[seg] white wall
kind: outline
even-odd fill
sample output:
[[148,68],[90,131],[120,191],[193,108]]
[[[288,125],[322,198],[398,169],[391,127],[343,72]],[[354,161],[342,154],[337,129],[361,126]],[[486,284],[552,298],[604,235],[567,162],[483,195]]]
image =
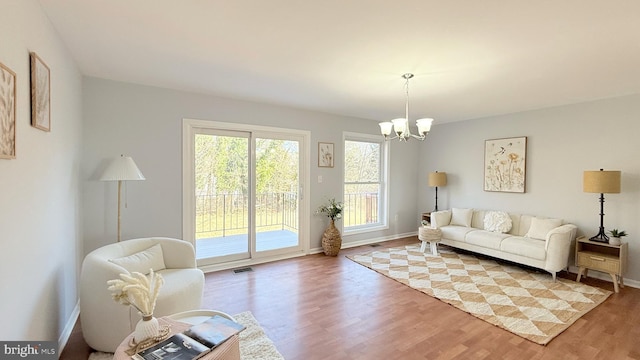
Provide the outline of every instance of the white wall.
[[[434,206],[434,190],[426,185],[426,173],[437,170],[448,172],[448,185],[438,190],[438,203],[440,210],[452,207],[468,207],[486,209],[502,209],[514,212],[561,218],[578,226],[580,235],[594,236],[599,227],[599,194],[583,193],[582,188],[583,170],[622,170],[622,192],[618,194],[605,194],[605,212],[604,225],[607,230],[614,228],[625,229],[631,235],[624,239],[629,243],[629,268],[625,277],[640,282],[640,161],[637,156],[640,152],[640,94],[605,100],[435,126],[428,141],[422,144],[419,176],[420,188],[420,210],[431,210]],[[484,141],[489,139],[527,136],[526,194],[483,192],[483,171]]]
[[[77,282],[80,262],[83,256],[81,232],[80,189],[79,174],[81,150],[81,77],[74,63],[36,1],[28,0],[3,1],[0,13],[0,61],[17,73],[17,121],[16,128],[17,158],[12,160],[0,160],[0,240],[2,248],[0,252],[0,289],[2,289],[0,339],[9,340],[59,341],[63,332],[68,331],[77,300]],[[30,78],[29,51],[35,51],[51,69],[51,132],[47,133],[30,126]]]
[[[96,181],[108,159],[121,154],[132,156],[147,180],[139,182],[128,182],[128,208],[122,210],[122,239],[150,236],[182,237],[182,118],[260,125],[311,131],[311,214],[328,197],[342,198],[342,131],[379,134],[377,123],[373,121],[243,101],[234,100],[94,78],[85,78],[83,83],[85,140],[83,166],[85,182],[83,198],[84,228],[86,252],[115,241],[116,235],[116,183]],[[390,224],[390,230],[344,237],[345,242],[392,236],[399,233],[415,232],[417,201],[407,189],[416,189],[418,144],[393,144],[391,151],[392,165],[390,215],[399,214],[399,222]],[[335,143],[336,159],[334,168],[317,168],[317,145],[318,141]],[[325,216],[311,216],[311,248],[320,248],[321,235],[328,222]],[[323,183],[317,183],[318,174],[323,176]]]

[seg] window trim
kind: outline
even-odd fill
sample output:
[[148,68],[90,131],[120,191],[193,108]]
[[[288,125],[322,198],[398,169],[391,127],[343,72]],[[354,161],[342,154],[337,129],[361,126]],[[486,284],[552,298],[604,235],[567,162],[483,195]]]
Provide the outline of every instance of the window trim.
[[[380,164],[380,185],[378,222],[374,224],[360,225],[348,227],[343,225],[343,235],[352,235],[377,231],[385,230],[389,229],[388,209],[389,203],[388,199],[389,189],[389,156],[390,150],[389,143],[380,136],[375,135],[351,132],[343,132],[343,140],[342,138],[343,149],[346,149],[346,141],[360,141],[380,144],[381,153]],[[345,192],[346,180],[345,168],[346,166],[346,151],[343,155],[342,178],[342,187],[343,201]]]

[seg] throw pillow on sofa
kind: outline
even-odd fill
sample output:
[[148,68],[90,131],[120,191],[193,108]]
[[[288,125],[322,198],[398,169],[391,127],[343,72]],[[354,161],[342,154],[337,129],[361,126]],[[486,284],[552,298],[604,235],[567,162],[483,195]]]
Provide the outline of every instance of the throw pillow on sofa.
[[485,214],[484,221],[484,229],[488,231],[500,233],[507,233],[511,230],[512,226],[512,220],[508,213],[501,211],[489,211]]
[[457,225],[461,226],[470,227],[471,225],[473,213],[473,209],[466,209],[452,208],[451,225]]
[[445,211],[440,211],[431,213],[431,226],[437,228],[444,226],[446,226],[450,224],[451,218],[452,215],[450,210],[443,210]]
[[524,236],[537,239],[545,240],[548,232],[562,225],[562,219],[548,219],[532,218],[531,223],[529,230]]

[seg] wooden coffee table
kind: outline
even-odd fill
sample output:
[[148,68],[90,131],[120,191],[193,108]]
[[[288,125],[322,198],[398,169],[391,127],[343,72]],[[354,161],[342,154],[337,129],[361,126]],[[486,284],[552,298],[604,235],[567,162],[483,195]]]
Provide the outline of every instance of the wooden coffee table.
[[[212,310],[193,310],[175,314],[157,319],[161,326],[166,325],[170,326],[170,336],[177,333],[183,332],[193,325],[200,323],[215,315],[221,315],[235,321],[233,317],[223,312]],[[205,360],[240,360],[239,338],[236,334],[209,353],[199,359]],[[118,347],[115,352],[113,360],[131,360],[131,356],[124,352],[129,349],[129,343],[134,334],[130,334]]]

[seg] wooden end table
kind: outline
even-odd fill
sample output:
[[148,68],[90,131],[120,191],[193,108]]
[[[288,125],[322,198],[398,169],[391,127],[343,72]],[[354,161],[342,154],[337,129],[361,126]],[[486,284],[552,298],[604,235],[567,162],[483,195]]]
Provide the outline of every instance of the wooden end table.
[[583,236],[576,240],[576,250],[575,259],[576,265],[579,269],[576,282],[579,282],[583,274],[586,278],[589,269],[608,273],[612,278],[615,292],[619,293],[619,287],[624,287],[623,275],[626,270],[628,249],[628,243],[623,243],[620,245],[613,245],[606,243],[592,241]]

